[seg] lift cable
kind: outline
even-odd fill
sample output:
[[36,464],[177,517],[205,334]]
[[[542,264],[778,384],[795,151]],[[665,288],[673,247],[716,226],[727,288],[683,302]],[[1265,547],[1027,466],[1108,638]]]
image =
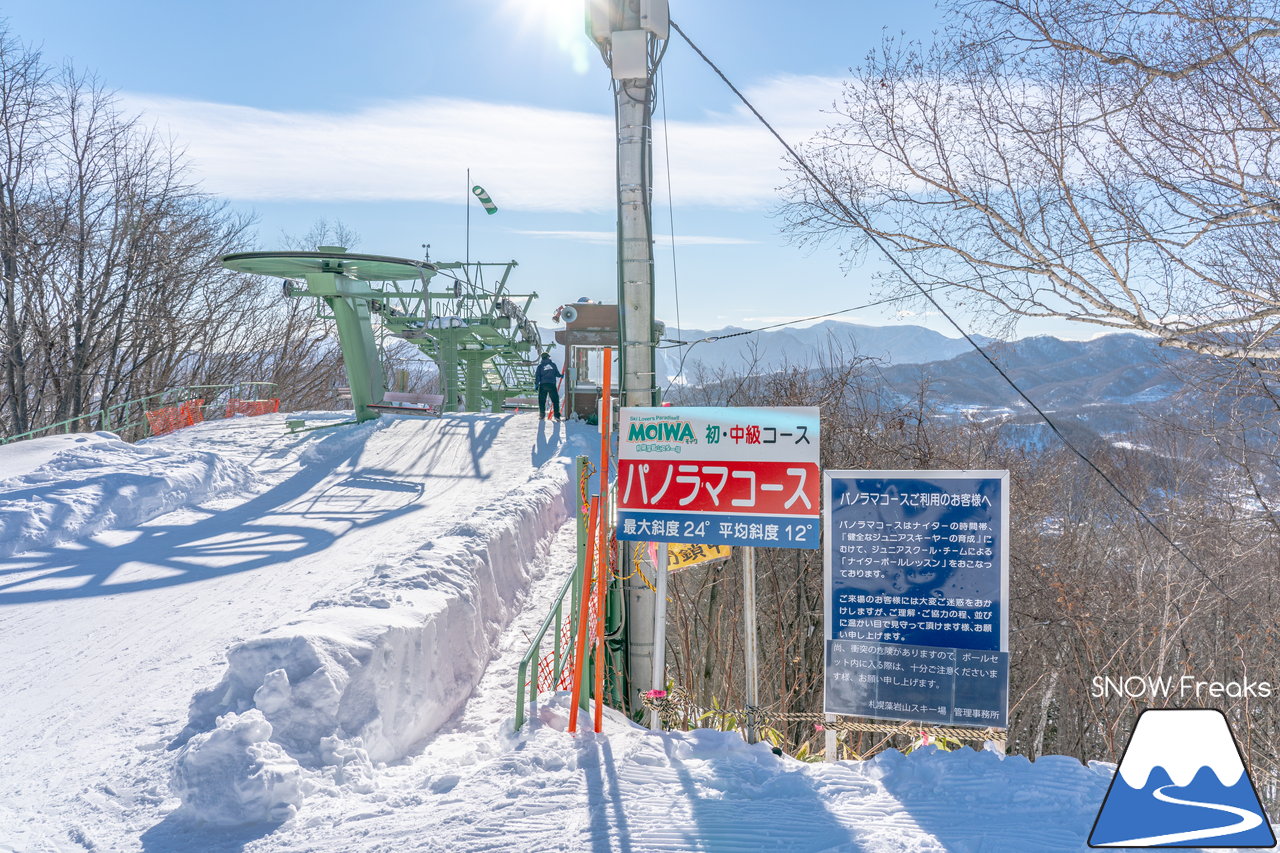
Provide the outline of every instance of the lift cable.
[[844,202],[839,196],[790,145],[708,56],[704,53],[672,19],[669,24],[779,142],[791,158],[867,238],[967,341],[1005,381],[1042,419],[1067,448],[1090,468],[1149,526],[1178,554],[1228,600],[1236,600],[1167,533],[1104,471],[1066,436],[1049,415],[1034,402],[975,339],[952,316],[927,288],[917,281],[875,234]]

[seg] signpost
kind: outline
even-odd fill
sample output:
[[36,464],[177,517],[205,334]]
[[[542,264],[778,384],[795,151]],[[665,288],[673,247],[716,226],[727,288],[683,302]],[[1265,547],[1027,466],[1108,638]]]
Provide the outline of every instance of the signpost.
[[[619,425],[617,535],[618,540],[690,542],[706,546],[743,545],[746,740],[756,743],[757,727],[754,712],[758,700],[755,616],[754,546],[819,549],[819,410],[815,407],[734,408],[670,407],[666,408],[621,408]],[[653,668],[655,690],[664,684],[664,660],[657,655]],[[664,611],[660,606],[654,636],[662,638],[665,627]],[[665,565],[659,577],[659,597],[665,601]]]
[[705,544],[819,549],[819,413],[817,407],[741,408],[621,408],[618,461],[618,540],[696,542]]
[[826,712],[941,724],[1006,727],[1008,710],[1008,473],[1003,471],[831,471],[824,476],[825,534]]

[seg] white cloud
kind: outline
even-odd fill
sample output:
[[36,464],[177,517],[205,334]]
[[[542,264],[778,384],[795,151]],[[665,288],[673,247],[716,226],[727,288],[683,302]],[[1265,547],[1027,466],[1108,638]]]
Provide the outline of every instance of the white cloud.
[[[614,207],[614,127],[610,115],[449,98],[427,98],[375,104],[349,112],[295,112],[127,93],[122,104],[173,137],[186,151],[206,190],[238,200],[407,200],[463,203],[462,176],[470,166],[473,179],[488,189],[500,208],[535,211],[601,211]],[[783,153],[776,141],[744,109],[698,121],[667,121],[675,205],[757,209],[776,202]],[[801,141],[826,122],[819,113],[838,90],[838,80],[787,76],[748,90],[748,94],[790,142]],[[654,122],[655,168],[665,170],[664,127],[660,119]],[[665,201],[666,181],[660,174],[657,180],[659,201]]]
[[[597,245],[614,245],[617,240],[616,231],[537,230],[514,230],[515,234],[563,239]],[[758,243],[756,241],[731,237],[692,235],[677,235],[674,242],[679,246],[720,245],[746,245]],[[655,234],[653,239],[659,247],[671,245],[671,235]]]

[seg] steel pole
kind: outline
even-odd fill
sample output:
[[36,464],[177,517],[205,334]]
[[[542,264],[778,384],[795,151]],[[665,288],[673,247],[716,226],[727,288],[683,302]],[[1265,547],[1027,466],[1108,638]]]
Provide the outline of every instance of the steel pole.
[[379,416],[368,406],[383,402],[385,392],[380,359],[373,334],[368,303],[365,299],[348,296],[348,292],[358,289],[355,282],[343,276],[323,275],[307,275],[308,281],[327,282],[336,295],[324,297],[334,317],[351,395],[355,418],[360,422]]
[[[650,206],[652,194],[651,120],[653,103],[652,72],[647,69],[644,77],[615,80],[617,151],[616,169],[618,204],[618,291],[620,334],[620,404],[629,407],[649,407],[657,404],[654,340],[654,280]],[[655,667],[654,629],[656,596],[644,578],[656,576],[656,568],[643,557],[635,558],[638,565],[626,570],[625,592],[627,636],[628,710],[639,708],[639,693],[650,679]],[[615,0],[614,19],[617,32],[641,30],[639,4]],[[655,37],[647,36],[646,41],[652,46]]]
[[[666,543],[659,543],[655,584],[657,592],[655,598],[655,612],[653,628],[654,636],[654,649],[651,690],[666,691],[665,664],[665,642],[666,608],[668,576],[668,548]],[[658,712],[655,708],[651,713],[649,727],[653,730],[662,730],[662,725]]]
[[755,712],[758,704],[758,673],[757,650],[755,573],[755,556],[753,547],[742,547],[742,554],[744,603],[743,604],[743,640],[745,660],[744,678],[745,687],[746,729],[745,735],[747,742],[753,744],[758,741],[758,725]]

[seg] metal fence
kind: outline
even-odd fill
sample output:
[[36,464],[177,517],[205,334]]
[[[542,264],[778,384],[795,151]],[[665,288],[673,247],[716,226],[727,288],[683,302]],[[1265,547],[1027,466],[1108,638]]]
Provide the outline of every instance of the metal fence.
[[209,419],[221,417],[232,400],[255,399],[275,395],[276,383],[269,382],[248,381],[228,384],[181,386],[138,398],[110,405],[19,434],[0,437],[0,445],[53,434],[93,431],[106,431],[118,434],[126,440],[136,440],[150,434],[147,412],[199,401],[201,413]]

